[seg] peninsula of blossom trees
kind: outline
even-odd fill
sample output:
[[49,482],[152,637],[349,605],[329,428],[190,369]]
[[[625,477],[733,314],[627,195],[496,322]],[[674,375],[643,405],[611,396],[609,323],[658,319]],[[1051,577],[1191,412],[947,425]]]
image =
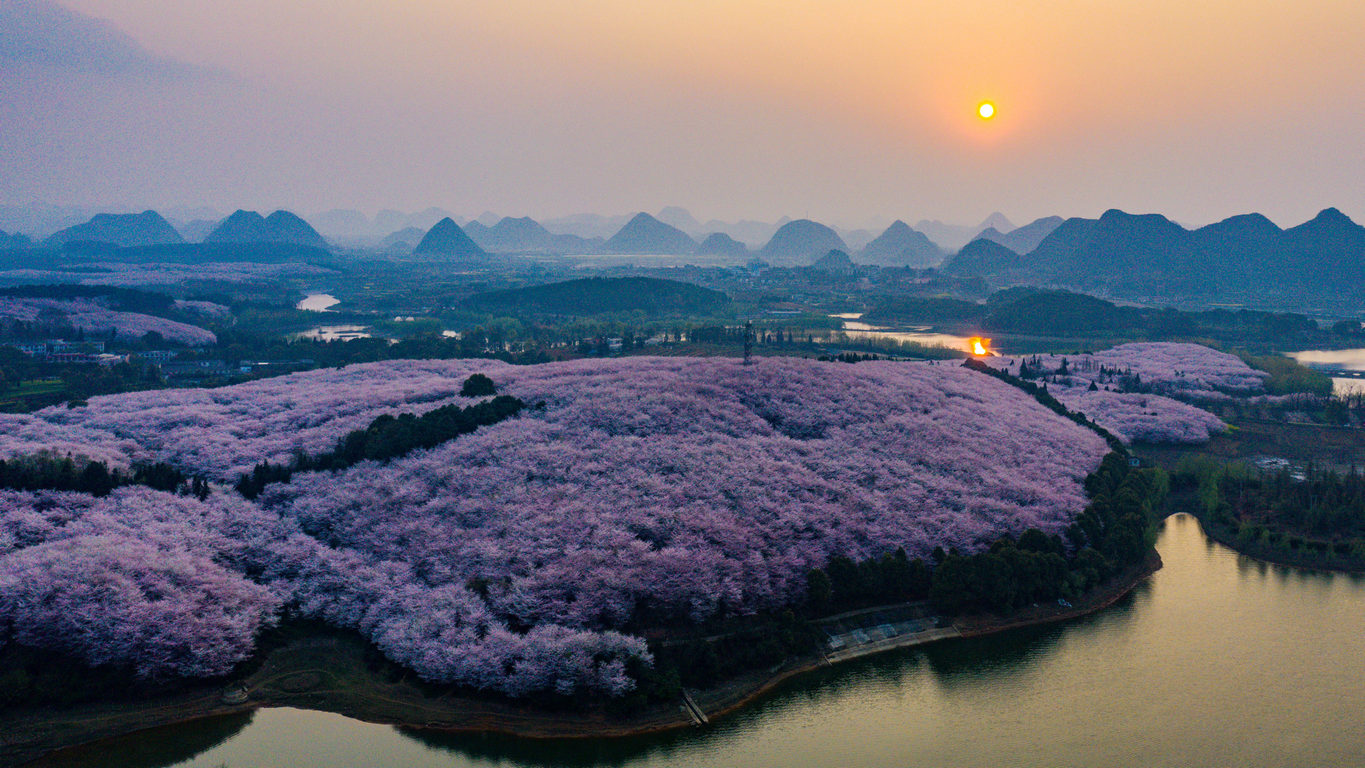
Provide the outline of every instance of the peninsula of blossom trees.
[[94,334],[115,334],[126,339],[138,339],[153,331],[168,339],[191,345],[213,344],[218,339],[212,332],[192,325],[145,314],[112,310],[95,300],[85,299],[60,300],[56,299],[20,297],[0,297],[0,319],[6,319],[56,325],[66,325]]
[[1049,392],[1072,411],[1079,412],[1127,442],[1201,443],[1227,428],[1215,415],[1180,400],[1199,402],[1223,400],[1236,396],[1264,395],[1267,373],[1250,368],[1240,358],[1192,343],[1130,343],[1097,353],[983,358],[984,363],[1026,379],[1044,378]]
[[69,451],[84,444],[90,457],[169,461],[185,472],[229,481],[257,462],[325,448],[380,415],[479,402],[459,395],[468,374],[486,373],[502,393],[543,405],[438,446],[381,463],[365,461],[338,472],[300,472],[249,502],[221,484],[204,500],[130,485],[98,499],[74,492],[0,491],[0,633],[8,641],[69,652],[92,664],[123,664],[146,676],[222,674],[251,654],[257,631],[293,614],[362,632],[387,655],[431,680],[517,695],[585,690],[620,693],[634,685],[628,667],[650,661],[644,642],[624,631],[645,616],[670,621],[755,612],[803,600],[808,572],[838,554],[859,560],[902,548],[916,558],[940,545],[970,552],[1031,527],[1059,533],[1086,504],[1081,482],[1108,449],[1101,437],[1053,413],[1013,386],[955,365],[760,360],[750,367],[730,359],[626,358],[517,367],[486,360],[388,362],[311,372],[213,390],[170,390],[92,398],[88,405],[9,418],[0,455]]

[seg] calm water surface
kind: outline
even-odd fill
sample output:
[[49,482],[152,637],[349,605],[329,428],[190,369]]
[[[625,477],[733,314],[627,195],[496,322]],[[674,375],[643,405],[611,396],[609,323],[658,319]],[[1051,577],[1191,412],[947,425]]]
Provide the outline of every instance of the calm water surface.
[[[1286,353],[1290,357],[1305,365],[1351,371],[1365,371],[1365,348],[1329,350],[1308,350]],[[1333,392],[1339,395],[1365,393],[1365,378],[1333,377]]]
[[320,326],[298,334],[298,337],[328,342],[333,341],[345,341],[363,338],[371,338],[372,334],[365,325],[331,325],[329,326]]
[[175,727],[99,748],[61,763],[72,766],[332,767],[563,766],[828,766],[832,768],[935,766],[1365,766],[1365,582],[1358,577],[1304,572],[1256,563],[1206,539],[1194,518],[1177,515],[1166,522],[1157,545],[1166,567],[1113,609],[1066,624],[925,647],[835,668],[804,678],[755,707],[709,728],[664,737],[569,743],[531,742],[500,737],[428,736],[304,710],[263,710],[252,716]]
[[339,303],[339,299],[327,293],[309,293],[295,307],[300,310],[325,312],[330,310],[329,308]]
[[912,342],[929,346],[940,346],[963,351],[972,352],[972,347],[968,337],[916,329],[894,329],[870,324],[860,321],[861,313],[845,313],[831,316],[842,320],[842,332],[853,339],[863,339],[886,340],[902,342]]

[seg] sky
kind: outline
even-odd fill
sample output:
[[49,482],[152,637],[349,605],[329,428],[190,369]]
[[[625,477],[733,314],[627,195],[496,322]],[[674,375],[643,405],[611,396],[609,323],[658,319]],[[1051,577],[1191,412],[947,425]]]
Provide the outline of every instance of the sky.
[[[1356,0],[955,0],[951,2],[860,0],[397,0],[0,0],[0,202],[133,207],[287,208],[304,213],[336,208],[418,210],[434,205],[462,214],[558,216],[579,212],[617,214],[681,204],[700,219],[807,217],[848,225],[875,219],[978,221],[997,209],[1019,224],[1047,214],[1095,216],[1109,208],[1160,213],[1196,225],[1254,210],[1290,226],[1331,205],[1365,222],[1365,71],[1359,51],[1365,4]],[[976,117],[982,101],[996,104],[995,119]]]

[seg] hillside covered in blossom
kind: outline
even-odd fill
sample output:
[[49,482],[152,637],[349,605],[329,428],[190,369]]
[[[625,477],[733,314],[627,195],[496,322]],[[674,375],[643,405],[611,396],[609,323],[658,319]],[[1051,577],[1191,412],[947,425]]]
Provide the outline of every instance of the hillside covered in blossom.
[[[511,694],[630,689],[629,665],[649,662],[644,642],[625,631],[645,620],[693,621],[790,605],[805,595],[807,573],[838,555],[860,560],[900,549],[924,558],[937,546],[970,552],[1031,527],[1057,534],[1086,506],[1082,481],[1108,450],[1104,440],[995,378],[951,364],[870,362],[852,365],[770,357],[747,367],[732,359],[624,358],[517,367],[485,360],[387,362],[316,371],[211,390],[167,390],[92,398],[87,405],[6,418],[0,458],[24,457],[46,449],[127,465],[158,460],[219,482],[204,500],[131,485],[99,498],[75,492],[0,491],[0,639],[72,653],[93,664],[124,664],[147,676],[222,674],[251,653],[257,632],[287,616],[311,617],[360,632],[391,658],[429,679]],[[285,461],[296,451],[318,453],[380,416],[478,402],[459,393],[471,373],[486,373],[499,389],[535,407],[454,440],[382,463],[366,460],[340,471],[296,473],[247,502],[226,485],[261,461]]]
[[0,323],[15,321],[52,326],[68,326],[91,334],[104,335],[115,334],[122,339],[139,339],[149,333],[155,332],[168,339],[190,345],[213,344],[216,340],[215,334],[200,327],[146,314],[114,310],[97,300],[89,299],[60,300],[47,298],[0,296]]
[[1204,403],[1265,394],[1266,373],[1251,368],[1238,357],[1195,344],[1181,343],[1129,343],[1096,353],[982,358],[987,364],[1027,380],[1042,380],[1050,393],[1069,409],[1085,415],[1126,442],[1201,443],[1227,428],[1216,416],[1190,403]]

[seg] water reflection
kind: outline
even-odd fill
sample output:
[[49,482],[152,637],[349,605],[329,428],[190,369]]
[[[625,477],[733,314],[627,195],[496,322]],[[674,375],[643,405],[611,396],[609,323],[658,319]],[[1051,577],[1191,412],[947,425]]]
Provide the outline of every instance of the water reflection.
[[373,334],[369,332],[368,327],[363,325],[333,325],[329,326],[320,326],[298,334],[299,338],[312,339],[325,342],[338,341],[346,341],[363,338],[370,338]]
[[80,766],[115,765],[121,768],[165,768],[194,760],[198,756],[220,746],[239,734],[252,723],[256,713],[249,711],[207,718],[188,724],[155,728],[85,746],[77,747],[55,753],[31,765],[35,768],[74,768]]
[[331,311],[330,307],[340,303],[338,299],[330,294],[324,293],[310,293],[296,305],[296,309],[308,311],[326,312]]
[[962,351],[973,352],[971,338],[957,335],[940,333],[931,331],[928,326],[914,326],[906,328],[896,328],[869,324],[861,321],[861,313],[843,313],[830,316],[842,320],[842,333],[851,339],[866,339],[882,341],[909,342],[929,346],[940,346]]
[[[1331,350],[1304,350],[1285,354],[1302,364],[1313,367],[1343,371],[1365,371],[1365,348]],[[1338,395],[1365,394],[1365,378],[1333,377],[1333,392]]]
[[[1181,514],[1166,521],[1156,543],[1166,566],[1113,608],[1069,622],[932,645],[832,667],[790,682],[751,707],[704,728],[637,738],[540,741],[498,736],[456,735],[372,725],[326,713],[268,709],[229,740],[178,764],[187,768],[342,765],[411,768],[466,766],[733,766],[739,768],[786,765],[874,768],[920,765],[1105,766],[1258,766],[1365,765],[1365,733],[1359,727],[1358,703],[1365,681],[1365,580],[1355,576],[1315,573],[1254,562],[1208,540],[1196,520]],[[142,766],[168,763],[123,761],[122,748],[92,751],[86,762],[70,761],[62,765]],[[197,723],[179,726],[183,738],[211,744]]]

